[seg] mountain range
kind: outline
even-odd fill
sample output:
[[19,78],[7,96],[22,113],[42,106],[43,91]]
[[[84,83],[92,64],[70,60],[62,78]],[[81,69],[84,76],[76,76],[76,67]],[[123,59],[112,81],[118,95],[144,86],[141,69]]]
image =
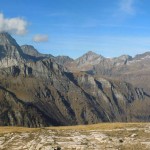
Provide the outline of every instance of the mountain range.
[[125,55],[115,58],[106,58],[91,51],[79,58],[75,60],[67,56],[61,56],[55,57],[49,54],[41,54],[32,45],[27,45],[19,46],[13,37],[7,33],[0,33],[0,125],[5,126],[11,125],[12,126],[19,126],[36,127],[56,125],[66,125],[89,124],[101,122],[121,122],[144,121],[150,121],[150,112],[149,108],[150,104],[149,85],[147,84],[150,80],[149,75],[149,70],[150,53],[148,52],[144,54],[138,55],[133,58],[131,56]]
[[131,83],[135,86],[142,88],[144,88],[148,93],[150,90],[150,85],[147,83],[150,82],[150,65],[149,67],[150,61],[150,52],[146,52],[142,54],[139,54],[134,57],[127,55],[123,55],[119,57],[111,58],[106,58],[102,56],[90,51],[84,55],[68,64],[66,66],[70,71],[74,72],[79,71],[83,71],[89,74],[96,76],[103,76],[114,79],[125,81]]

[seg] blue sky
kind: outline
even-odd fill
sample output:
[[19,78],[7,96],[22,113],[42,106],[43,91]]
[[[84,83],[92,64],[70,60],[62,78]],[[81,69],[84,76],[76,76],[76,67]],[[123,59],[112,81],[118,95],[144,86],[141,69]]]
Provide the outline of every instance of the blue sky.
[[150,50],[150,10],[149,8],[150,4],[150,0],[43,0],[45,1],[39,0],[38,1],[32,0],[24,0],[26,1],[16,0],[11,1],[9,0],[0,0],[0,31],[6,31],[10,32],[20,45],[27,44],[33,45],[36,48],[43,53],[49,53],[53,55],[68,55],[73,58],[77,58],[88,51],[91,50],[106,57],[113,57],[118,56],[124,54],[134,55],[138,53],[142,53]]

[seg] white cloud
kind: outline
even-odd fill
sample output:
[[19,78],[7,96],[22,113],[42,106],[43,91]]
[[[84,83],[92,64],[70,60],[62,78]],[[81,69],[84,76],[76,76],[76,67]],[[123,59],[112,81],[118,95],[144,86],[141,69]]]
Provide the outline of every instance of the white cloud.
[[27,22],[23,19],[18,17],[14,18],[5,18],[3,14],[1,12],[0,14],[0,32],[7,32],[19,35],[22,35],[26,33],[27,31]]
[[136,13],[135,6],[134,8],[135,0],[121,0],[120,3],[120,10],[125,13],[130,14],[132,15]]
[[44,35],[38,34],[34,36],[33,39],[34,42],[47,42],[48,40],[48,35]]

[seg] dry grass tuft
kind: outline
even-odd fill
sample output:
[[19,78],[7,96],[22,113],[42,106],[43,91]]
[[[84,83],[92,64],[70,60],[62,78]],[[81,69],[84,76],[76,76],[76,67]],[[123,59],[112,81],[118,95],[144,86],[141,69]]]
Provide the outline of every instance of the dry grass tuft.
[[20,133],[25,132],[34,132],[39,130],[39,128],[32,128],[18,127],[13,127],[7,126],[9,127],[0,127],[0,133],[10,133],[15,132],[16,134],[16,132]]
[[71,129],[78,130],[107,130],[120,129],[129,128],[133,127],[132,128],[136,127],[139,128],[149,124],[150,123],[98,123],[100,124],[85,125],[69,126],[52,127],[46,127],[49,129],[66,130],[73,130]]

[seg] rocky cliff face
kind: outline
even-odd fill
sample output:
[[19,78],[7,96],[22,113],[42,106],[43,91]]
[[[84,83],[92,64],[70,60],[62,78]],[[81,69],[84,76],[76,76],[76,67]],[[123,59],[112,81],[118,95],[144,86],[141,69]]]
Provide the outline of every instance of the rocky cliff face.
[[24,54],[26,54],[26,55],[34,60],[39,60],[47,58],[50,58],[57,62],[58,64],[66,66],[64,65],[66,65],[73,61],[73,59],[67,56],[59,56],[55,57],[50,54],[44,54],[40,53],[31,45],[22,45],[21,48]]
[[[144,116],[144,117],[132,115],[128,108],[129,108],[131,104],[149,99],[149,96],[145,93],[143,89],[133,87],[132,85],[125,82],[115,81],[100,77],[96,77],[83,73],[74,73],[68,72],[52,58],[47,58],[35,59],[35,56],[30,57],[23,53],[22,49],[17,45],[15,47],[15,53],[10,53],[14,51],[14,47],[10,44],[10,49],[4,46],[2,50],[4,50],[6,55],[1,58],[0,65],[0,105],[1,109],[0,114],[0,125],[17,125],[33,127],[55,125],[89,124],[93,123],[104,122],[127,121],[144,121],[149,119],[148,116]],[[93,60],[93,56],[89,58],[87,55],[87,59]],[[8,57],[7,56],[8,53],[13,54]],[[7,63],[12,59],[11,63]],[[2,46],[6,44],[1,44]],[[134,109],[134,106],[131,107]]]
[[34,127],[38,127],[52,125],[56,125],[59,124],[50,118],[52,117],[47,116],[42,112],[35,106],[31,103],[26,103],[21,100],[17,98],[15,94],[2,87],[0,87],[0,111],[1,109],[0,116],[0,125],[3,126],[21,126]]
[[[150,85],[148,84],[147,84],[150,80],[150,75],[149,77],[150,71],[150,66],[149,68],[150,58],[150,52],[147,52],[143,54],[136,55],[136,56],[132,58],[131,56],[127,55],[123,55],[119,57],[111,58],[107,58],[100,56],[102,55],[95,54],[94,57],[95,55],[94,59],[88,60],[90,59],[85,59],[85,57],[87,54],[89,58],[93,56],[92,52],[84,55],[78,59],[74,60],[73,62],[68,65],[65,65],[69,70],[73,72],[82,71],[86,72],[89,74],[95,75],[98,76],[105,76],[114,79],[116,79],[124,81],[131,83],[135,86],[137,86],[143,88],[149,93],[150,89]],[[83,59],[84,61],[84,62],[82,61]]]
[[67,56],[57,56],[56,58],[55,56],[55,61],[59,64],[65,66],[69,64],[74,61],[73,59]]
[[66,63],[65,66],[66,67],[71,71],[75,72],[78,71],[87,71],[92,69],[94,65],[99,64],[101,62],[103,62],[104,58],[104,57],[95,53],[91,51],[88,52],[81,57],[79,57],[79,58],[75,60],[70,63]]
[[[131,115],[127,114],[128,110],[127,108],[135,101],[143,101],[149,98],[142,89],[135,88],[131,85],[124,82],[117,82],[109,80],[102,78],[94,78],[91,76],[84,74],[75,74],[64,72],[57,65],[53,64],[39,72],[39,70],[33,65],[32,72],[24,74],[24,72],[20,71],[20,74],[13,74],[8,73],[8,70],[3,72],[1,76],[1,81],[0,86],[8,90],[18,99],[23,103],[22,107],[11,105],[12,99],[7,102],[5,97],[1,97],[1,100],[5,103],[6,101],[11,108],[15,111],[15,109],[22,112],[22,108],[24,106],[24,110],[28,108],[28,103],[31,108],[30,112],[33,117],[37,118],[39,112],[42,116],[42,119],[40,116],[38,121],[39,125],[37,123],[33,124],[28,124],[31,126],[59,125],[87,124],[102,122],[126,121],[130,121]],[[27,125],[27,123],[23,124],[19,124],[15,121],[14,125]],[[2,105],[2,109],[0,110],[5,110],[7,107]],[[7,125],[13,124],[11,120],[10,120]],[[32,112],[32,107],[37,110]],[[46,61],[42,61],[43,65],[45,65]],[[27,115],[25,111],[23,111],[24,115]],[[15,115],[14,119],[18,117],[13,113]],[[4,73],[7,72],[7,75]],[[20,70],[22,69],[18,67]],[[16,108],[19,107],[19,109]]]
[[38,59],[47,58],[53,58],[55,57],[49,54],[42,54],[37,51],[32,45],[22,45],[21,48],[24,54],[29,55],[27,56],[34,58],[32,59],[36,58]]
[[75,60],[70,64],[66,64],[66,67],[72,71],[97,71],[97,72],[101,70],[104,70],[104,75],[107,74],[107,70],[111,73],[112,68],[120,66],[125,65],[129,62],[133,60],[133,58],[131,56],[127,55],[123,55],[119,57],[111,58],[106,58],[91,51],[90,51],[87,53]]

